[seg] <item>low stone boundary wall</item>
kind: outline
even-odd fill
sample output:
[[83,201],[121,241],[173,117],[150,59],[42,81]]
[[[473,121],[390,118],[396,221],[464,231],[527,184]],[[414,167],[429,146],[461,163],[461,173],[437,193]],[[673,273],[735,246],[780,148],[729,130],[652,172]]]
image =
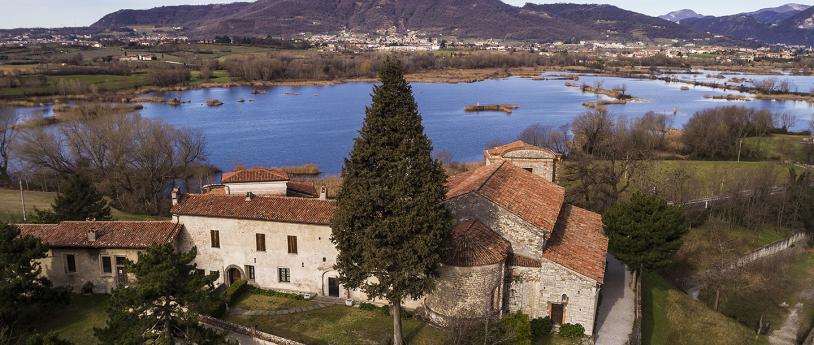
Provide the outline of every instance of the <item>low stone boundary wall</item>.
[[785,239],[776,241],[739,258],[738,260],[726,266],[723,270],[725,271],[741,267],[766,257],[775,255],[795,246],[795,245],[808,239],[808,235],[805,233],[797,233]]
[[260,331],[244,326],[216,318],[202,315],[198,320],[205,325],[217,329],[228,332],[228,337],[237,341],[241,345],[305,345],[305,344],[277,336]]

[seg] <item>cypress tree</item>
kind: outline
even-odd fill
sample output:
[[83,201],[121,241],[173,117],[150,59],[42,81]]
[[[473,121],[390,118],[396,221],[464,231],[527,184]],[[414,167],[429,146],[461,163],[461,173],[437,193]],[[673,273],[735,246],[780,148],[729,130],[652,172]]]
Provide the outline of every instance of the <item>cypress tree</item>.
[[52,205],[54,221],[82,221],[87,219],[106,220],[111,220],[111,211],[106,200],[97,191],[91,180],[79,174],[69,176],[65,192],[57,196],[57,197]]
[[654,196],[635,193],[629,201],[618,203],[609,209],[603,217],[605,231],[609,238],[609,249],[619,260],[638,272],[644,269],[654,269],[661,268],[671,263],[673,256],[681,246],[683,236],[688,230],[688,224],[685,216],[681,210]]
[[343,187],[337,195],[337,207],[331,224],[333,231],[332,240],[339,250],[336,267],[345,288],[360,289],[371,298],[381,298],[389,301],[394,319],[394,345],[403,344],[400,315],[402,302],[407,298],[417,299],[432,291],[439,273],[439,265],[451,239],[451,216],[444,206],[446,175],[440,163],[431,158],[432,142],[426,137],[411,87],[405,79],[400,63],[388,60],[378,74],[381,84],[374,87],[371,106],[367,107],[363,126],[350,154],[345,160],[342,173]]

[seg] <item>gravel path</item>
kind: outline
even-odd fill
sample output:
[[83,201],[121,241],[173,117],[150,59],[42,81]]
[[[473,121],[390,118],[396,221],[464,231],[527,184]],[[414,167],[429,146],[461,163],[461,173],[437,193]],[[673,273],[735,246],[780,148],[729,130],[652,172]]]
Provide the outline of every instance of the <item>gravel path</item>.
[[633,274],[619,261],[609,253],[604,285],[601,291],[601,301],[597,321],[597,345],[625,345],[628,341],[634,326],[635,312],[635,294],[633,290]]
[[790,311],[782,326],[771,333],[769,337],[769,343],[772,345],[796,345],[797,333],[801,324],[801,315],[803,307],[803,303],[797,303]]

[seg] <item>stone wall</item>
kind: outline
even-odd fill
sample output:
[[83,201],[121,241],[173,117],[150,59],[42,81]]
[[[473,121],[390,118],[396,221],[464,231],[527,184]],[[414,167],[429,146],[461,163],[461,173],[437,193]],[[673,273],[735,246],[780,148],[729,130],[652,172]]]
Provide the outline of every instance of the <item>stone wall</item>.
[[[254,266],[256,278],[249,283],[261,288],[298,293],[309,293],[321,296],[329,296],[329,278],[336,278],[340,275],[333,269],[339,252],[330,240],[331,230],[329,226],[250,220],[180,215],[180,222],[184,224],[184,230],[179,237],[179,248],[185,251],[197,246],[198,255],[195,261],[198,267],[207,271],[217,271],[221,274],[218,282],[226,283],[226,273],[229,268],[234,267],[240,269],[242,277],[247,278],[246,265]],[[349,298],[359,301],[368,301],[367,296],[360,291],[347,289],[340,285],[339,290],[339,298]],[[219,230],[220,248],[211,248],[210,230]],[[288,236],[297,236],[297,254],[288,253]],[[257,251],[256,238],[257,233],[265,235],[266,251]],[[290,282],[280,282],[278,271],[281,267],[289,268]],[[422,300],[410,300],[403,303],[405,308],[412,309],[421,305]],[[385,301],[373,300],[377,304],[386,304]]]
[[229,339],[236,341],[241,345],[304,345],[302,343],[270,334],[251,328],[223,320],[207,316],[199,316],[200,324],[220,332],[226,332]]
[[491,315],[499,311],[501,307],[500,302],[502,292],[500,288],[503,284],[504,263],[493,264],[493,265],[469,267],[442,266],[440,275],[435,291],[425,298],[425,305],[434,322],[440,325],[446,325],[450,319],[466,319],[479,318]]
[[[550,316],[550,304],[565,304],[564,323],[577,323],[584,326],[588,335],[592,334],[594,326],[599,296],[599,289],[594,281],[567,269],[555,263],[544,260],[541,268],[515,267],[511,268],[511,276],[506,299],[507,307],[510,312],[520,311],[534,318]],[[562,295],[566,296],[565,301]]]
[[560,163],[558,157],[545,151],[537,150],[516,150],[505,153],[503,156],[496,156],[486,155],[486,165],[494,164],[505,160],[510,162],[514,165],[524,169],[530,169],[533,174],[540,176],[552,182],[556,182],[558,176]]
[[[446,203],[456,221],[460,222],[467,219],[477,219],[511,243],[513,252],[530,257],[541,257],[545,243],[546,233],[512,213],[496,205],[487,199],[475,193],[469,193],[447,201]],[[550,233],[551,229],[542,229]]]
[[[40,260],[43,275],[53,282],[54,286],[66,287],[78,293],[86,282],[92,282],[95,293],[109,293],[117,286],[116,275],[116,257],[124,257],[133,262],[137,261],[139,251],[134,249],[88,249],[82,248],[70,249],[54,248],[49,251],[46,258]],[[71,273],[67,272],[67,263],[66,258],[69,254],[75,256],[76,272]],[[102,266],[102,256],[111,256],[111,273],[104,273]],[[134,276],[130,274],[128,279],[132,280]]]

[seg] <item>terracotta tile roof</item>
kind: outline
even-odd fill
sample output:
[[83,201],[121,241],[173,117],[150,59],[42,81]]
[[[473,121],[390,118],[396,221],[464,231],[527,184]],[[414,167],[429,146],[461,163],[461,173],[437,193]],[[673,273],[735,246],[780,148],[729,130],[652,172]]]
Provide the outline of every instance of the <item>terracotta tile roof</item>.
[[226,186],[224,185],[209,185],[203,187],[203,194],[220,195],[225,195],[226,193]]
[[261,220],[294,223],[328,225],[335,209],[335,201],[305,198],[274,196],[255,196],[248,202],[245,196],[227,195],[214,195],[186,194],[178,204],[172,207],[171,212],[177,215],[188,215],[227,218]]
[[443,262],[448,265],[462,267],[481,266],[495,264],[506,259],[511,244],[485,225],[476,220],[466,220],[456,225],[453,229],[453,245],[448,257]]
[[512,253],[509,258],[509,265],[519,267],[542,267],[542,264],[540,260],[517,254]]
[[[112,248],[143,249],[153,245],[173,243],[183,226],[167,221],[67,221],[56,224],[23,224],[17,225],[20,229],[22,234],[37,237],[52,247],[61,248]],[[92,230],[96,232],[96,240],[91,242],[88,238],[88,233]]]
[[447,199],[451,199],[469,193],[477,193],[497,204],[530,223],[546,231],[552,231],[564,201],[565,189],[508,162],[500,162],[476,169],[472,171],[450,177],[447,183],[448,190]]
[[289,179],[288,173],[282,170],[277,169],[255,168],[242,170],[224,173],[222,177],[222,183],[237,183],[260,182],[265,182],[288,181]]
[[601,215],[577,207],[568,205],[563,208],[552,237],[547,244],[543,254],[544,259],[549,260],[595,280],[600,284],[604,282],[605,263],[608,245],[608,239],[604,233]]
[[500,146],[494,147],[486,150],[488,154],[493,155],[499,156],[511,151],[524,149],[531,150],[536,150],[547,151],[552,154],[556,155],[556,153],[550,149],[529,144],[521,140],[519,140],[514,142]]
[[312,182],[302,181],[287,181],[287,193],[289,196],[312,197],[318,197],[319,195],[316,188]]

